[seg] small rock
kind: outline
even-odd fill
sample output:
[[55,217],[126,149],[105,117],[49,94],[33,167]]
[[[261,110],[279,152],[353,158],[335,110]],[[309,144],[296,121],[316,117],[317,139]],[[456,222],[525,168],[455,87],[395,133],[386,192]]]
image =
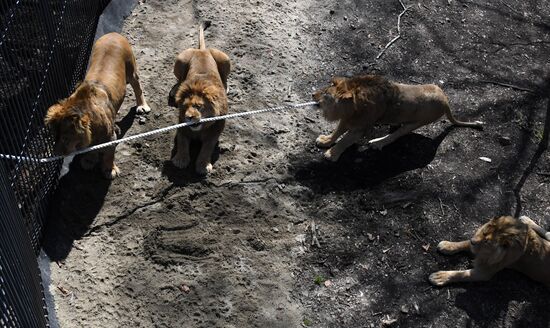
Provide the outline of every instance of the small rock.
[[183,284],[179,286],[180,291],[186,294],[190,292],[190,288],[187,285]]
[[324,286],[328,288],[328,287],[332,286],[332,282],[330,280],[326,280],[324,283]]
[[409,313],[409,310],[407,305],[402,305],[401,308],[401,312],[405,314]]
[[336,12],[332,9],[329,11],[330,15],[332,15]]
[[272,230],[276,233],[280,232],[279,231],[279,229],[275,227],[273,227]]
[[498,138],[498,140],[501,145],[503,146],[507,146],[511,144],[511,139],[510,137],[502,136]]
[[344,21],[347,21],[349,19],[347,18],[349,17],[345,16],[343,17]]
[[367,233],[368,240],[370,241],[374,241],[375,239],[375,238],[371,233]]
[[140,118],[139,116],[138,123],[142,125],[146,123],[147,120],[146,117],[142,116]]
[[486,157],[479,157],[479,159],[486,162],[491,163],[492,161],[490,158]]
[[379,212],[379,213],[384,216],[387,215],[388,211],[385,209]]

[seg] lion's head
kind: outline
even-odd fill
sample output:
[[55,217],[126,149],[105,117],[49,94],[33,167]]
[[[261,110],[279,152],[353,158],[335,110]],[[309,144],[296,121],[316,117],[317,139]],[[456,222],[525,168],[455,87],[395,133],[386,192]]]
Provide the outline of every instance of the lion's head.
[[93,85],[84,81],[71,96],[53,105],[48,109],[44,120],[46,125],[52,133],[55,141],[54,149],[54,153],[60,155],[67,155],[75,151],[88,147],[92,141],[92,131],[90,115],[90,111],[94,111],[96,106],[105,106],[105,102],[108,96],[104,90],[98,89]]
[[322,111],[324,117],[329,121],[335,121],[347,118],[353,115],[355,111],[362,110],[375,109],[384,111],[386,107],[393,106],[397,99],[398,91],[395,85],[381,76],[375,75],[362,75],[349,78],[337,77],[331,78],[331,85],[321,89],[313,94],[313,99],[318,102],[318,105]]
[[500,216],[492,219],[477,230],[475,234],[470,240],[472,253],[476,254],[476,262],[483,264],[494,265],[515,259],[522,254],[524,249],[529,230],[527,225],[516,219],[510,216]]
[[[199,80],[187,81],[181,84],[176,94],[175,102],[179,110],[179,122],[197,122],[205,118],[219,116],[222,106],[227,106],[223,88],[207,80]],[[193,131],[199,131],[213,124],[213,122],[207,122],[188,126]]]
[[350,90],[346,82],[347,78],[336,77],[331,78],[331,85],[319,90],[313,94],[313,99],[318,102],[318,105],[322,111],[323,116],[329,121],[334,121],[339,120],[353,113],[354,107],[354,97],[353,90]]

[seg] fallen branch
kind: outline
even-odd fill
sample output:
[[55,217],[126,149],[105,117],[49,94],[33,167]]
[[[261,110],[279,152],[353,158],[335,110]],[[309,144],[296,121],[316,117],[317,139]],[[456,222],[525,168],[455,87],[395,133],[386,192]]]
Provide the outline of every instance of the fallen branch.
[[319,248],[321,247],[316,235],[316,227],[315,222],[316,221],[312,220],[310,225],[312,237],[311,246],[316,246]]
[[482,80],[478,82],[485,83],[493,84],[497,85],[510,88],[517,90],[524,91],[532,93],[536,93],[535,90],[530,89],[511,84],[488,80]]
[[401,17],[413,6],[406,7],[401,0],[399,0],[400,3],[403,8],[403,11],[398,15],[398,19],[397,24],[398,35],[391,40],[381,51],[377,56],[376,59],[379,59],[389,47],[401,37],[401,32],[400,27]]

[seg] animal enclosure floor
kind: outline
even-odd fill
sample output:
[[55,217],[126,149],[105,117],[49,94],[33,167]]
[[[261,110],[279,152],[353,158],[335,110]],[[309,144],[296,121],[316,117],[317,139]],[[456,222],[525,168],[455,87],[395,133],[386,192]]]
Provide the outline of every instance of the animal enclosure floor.
[[[75,161],[53,198],[43,247],[51,259],[51,289],[61,327],[380,327],[550,327],[550,293],[541,286],[514,272],[504,271],[489,282],[433,288],[426,277],[438,269],[468,268],[472,260],[466,256],[445,257],[434,250],[439,240],[467,238],[491,216],[514,213],[517,205],[513,192],[543,138],[550,83],[550,1],[467,1],[451,0],[403,1],[410,8],[401,18],[401,37],[376,60],[383,47],[397,35],[397,16],[403,9],[397,0],[356,1],[142,0],[125,22],[123,33],[133,45],[145,94],[153,110],[140,124],[132,109],[136,101],[130,87],[118,119],[127,136],[176,123],[177,111],[167,106],[167,95],[175,80],[172,72],[174,59],[181,50],[198,45],[197,19],[210,19],[213,25],[205,32],[207,46],[219,48],[230,56],[234,68],[229,78],[230,113],[310,100],[312,90],[327,84],[331,76],[373,72],[403,83],[436,83],[445,90],[457,118],[487,122],[484,131],[451,127],[446,119],[423,128],[380,151],[351,148],[338,163],[327,163],[313,141],[332,127],[312,108],[227,121],[212,174],[203,180],[190,170],[176,170],[170,163],[174,133],[156,135],[117,147],[116,159],[122,175],[111,182],[102,179],[99,172],[83,172]],[[550,156],[546,151],[536,162],[521,189],[521,213],[550,228]],[[312,243],[312,223],[319,245]],[[378,127],[378,137],[388,131]]]

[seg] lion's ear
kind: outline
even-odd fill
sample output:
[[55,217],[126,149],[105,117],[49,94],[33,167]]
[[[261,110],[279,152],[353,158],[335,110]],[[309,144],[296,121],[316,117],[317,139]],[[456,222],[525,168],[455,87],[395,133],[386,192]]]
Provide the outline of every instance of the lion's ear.
[[331,79],[331,83],[336,86],[337,86],[344,82],[345,80],[345,78],[339,77],[334,77]]
[[48,109],[45,117],[44,120],[45,125],[49,128],[55,128],[56,126],[59,122],[64,116],[64,109],[62,105],[58,103],[53,105]]

